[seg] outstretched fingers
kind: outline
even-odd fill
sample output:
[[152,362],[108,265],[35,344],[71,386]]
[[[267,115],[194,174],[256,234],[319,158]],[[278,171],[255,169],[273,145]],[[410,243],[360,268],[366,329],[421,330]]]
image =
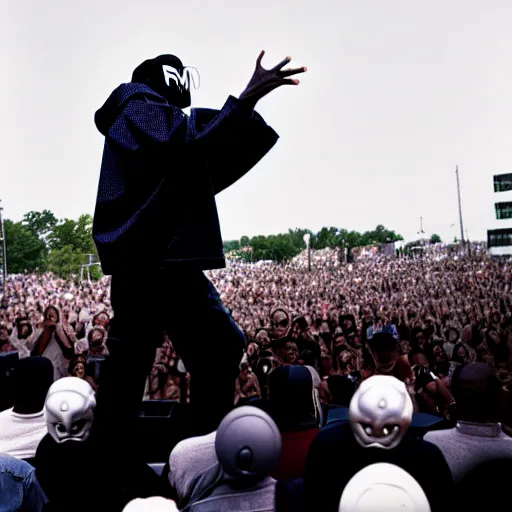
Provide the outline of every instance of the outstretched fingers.
[[282,77],[287,77],[292,76],[298,74],[304,73],[308,70],[307,69],[306,67],[287,69],[279,71],[279,75]]
[[291,61],[291,57],[288,56],[282,61],[270,70],[275,72],[280,70]]
[[285,78],[280,81],[281,86],[282,85],[299,85],[300,83],[301,82],[297,79],[289,79]]

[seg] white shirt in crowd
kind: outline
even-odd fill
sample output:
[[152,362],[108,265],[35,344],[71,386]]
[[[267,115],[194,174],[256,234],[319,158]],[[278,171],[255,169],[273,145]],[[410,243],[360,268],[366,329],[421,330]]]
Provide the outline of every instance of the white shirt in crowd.
[[38,328],[34,329],[32,333],[28,338],[24,339],[20,339],[18,336],[17,328],[13,327],[13,332],[10,338],[10,343],[15,347],[18,352],[20,360],[30,356],[32,351],[40,335],[42,334],[43,330]]
[[51,361],[53,365],[54,371],[54,381],[58,380],[68,375],[68,370],[69,362],[64,355],[60,346],[56,339],[55,332],[43,353],[41,355]]
[[0,452],[19,459],[27,459],[35,457],[36,450],[41,440],[47,433],[47,428],[44,416],[44,411],[33,414],[21,414],[15,413],[11,407],[10,409],[0,412]]

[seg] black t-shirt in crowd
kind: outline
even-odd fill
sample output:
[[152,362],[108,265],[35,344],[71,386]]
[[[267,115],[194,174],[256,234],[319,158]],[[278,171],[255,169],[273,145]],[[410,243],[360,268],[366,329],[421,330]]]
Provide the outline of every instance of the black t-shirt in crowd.
[[[90,438],[85,442],[69,441],[58,445],[48,433],[42,440],[37,448],[35,460],[36,476],[49,501],[49,505],[45,508],[45,512],[62,512],[121,511],[128,502],[139,497],[162,496],[166,495],[159,479],[149,466],[137,462],[136,458],[116,461],[102,453],[98,452],[99,448],[92,443]],[[133,453],[133,447],[126,447],[127,453]],[[127,471],[122,471],[129,464]]]
[[349,424],[334,423],[324,428],[313,441],[306,459],[304,479],[304,488],[305,510],[318,510],[324,512],[338,512],[340,500],[345,487],[359,471],[370,465],[378,463],[387,463],[395,465],[407,471],[423,489],[430,503],[432,512],[448,509],[453,482],[450,470],[441,452],[435,445],[419,439],[404,438],[397,448],[390,450],[375,448],[363,448],[356,441]]

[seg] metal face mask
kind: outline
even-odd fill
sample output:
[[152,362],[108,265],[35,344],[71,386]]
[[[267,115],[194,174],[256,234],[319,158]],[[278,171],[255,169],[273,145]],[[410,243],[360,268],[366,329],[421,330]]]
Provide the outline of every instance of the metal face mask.
[[54,440],[59,444],[68,441],[85,441],[89,436],[94,418],[94,410],[96,406],[95,394],[88,381],[75,377],[68,377],[57,380],[49,389],[45,404],[45,417],[48,431]]
[[404,383],[392,376],[377,375],[364,380],[353,396],[349,408],[349,421],[356,440],[363,447],[390,449],[395,448],[403,438],[412,421],[413,409],[413,404]]
[[164,64],[162,67],[163,77],[166,85],[169,89],[169,93],[166,94],[176,106],[183,108],[190,106],[190,100],[191,84],[196,88],[196,80],[191,70],[195,71],[198,78],[197,69],[190,67],[184,67],[181,69],[170,65]]
[[136,68],[132,76],[132,82],[143,83],[149,86],[156,92],[167,100],[169,104],[182,109],[187,108],[191,105],[191,87],[199,88],[199,75],[197,69],[191,66],[184,66],[180,59],[173,55],[161,55],[158,57],[145,61]]

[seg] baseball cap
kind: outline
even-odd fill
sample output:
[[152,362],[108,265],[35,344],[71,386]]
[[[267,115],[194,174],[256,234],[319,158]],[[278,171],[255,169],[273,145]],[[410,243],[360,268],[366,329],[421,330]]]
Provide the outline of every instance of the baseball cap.
[[430,506],[425,493],[419,484],[409,473],[395,465],[387,463],[377,463],[366,467],[357,473],[347,484],[340,499],[339,512],[372,512],[378,510],[382,512],[408,511],[421,512],[430,512]]
[[399,337],[397,327],[393,324],[386,324],[382,326],[371,325],[367,330],[367,339],[370,340],[377,335],[384,335],[391,336],[398,341]]
[[123,512],[178,512],[178,509],[174,501],[169,500],[162,497],[152,497],[148,498],[138,498],[133,500],[129,503],[126,506],[123,510]]
[[380,349],[381,350],[394,350],[398,345],[399,335],[396,326],[392,324],[388,324],[383,326],[370,326],[367,331],[368,346],[372,350]]

